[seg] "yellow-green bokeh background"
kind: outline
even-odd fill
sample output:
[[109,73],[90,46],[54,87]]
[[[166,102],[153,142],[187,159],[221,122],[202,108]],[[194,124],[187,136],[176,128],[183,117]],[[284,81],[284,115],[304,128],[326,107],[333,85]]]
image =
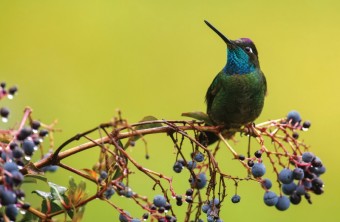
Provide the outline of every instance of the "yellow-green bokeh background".
[[[55,140],[56,145],[77,133],[109,120],[115,113],[116,108],[120,108],[131,123],[149,114],[166,119],[181,119],[180,112],[205,109],[204,95],[215,74],[225,65],[225,44],[202,22],[206,18],[230,38],[249,37],[256,42],[259,53],[261,66],[266,75],[269,91],[264,110],[257,122],[280,117],[292,109],[298,109],[304,118],[312,120],[313,126],[305,136],[306,142],[312,145],[312,151],[318,154],[327,166],[327,174],[322,177],[325,183],[325,195],[313,197],[314,205],[309,205],[304,201],[300,206],[293,206],[284,213],[265,206],[262,202],[263,191],[254,183],[241,184],[239,190],[242,200],[238,205],[232,205],[228,200],[224,205],[222,217],[225,221],[333,221],[337,221],[340,208],[338,202],[340,195],[338,172],[340,152],[338,146],[339,107],[340,21],[340,1],[209,1],[134,1],[98,0],[92,1],[60,0],[56,1],[34,0],[11,1],[1,0],[0,5],[0,79],[19,86],[19,93],[15,100],[3,102],[13,110],[11,122],[6,126],[1,123],[1,127],[7,127],[20,118],[23,108],[28,105],[34,108],[34,116],[45,122],[50,122],[57,118],[64,133],[57,134]],[[175,157],[170,143],[166,144],[157,138],[148,140],[152,159],[148,161],[143,160],[143,145],[137,146],[131,153],[148,166],[171,174],[171,165]],[[84,221],[117,221],[117,213],[107,205],[97,200],[87,206]],[[65,162],[82,168],[91,166],[98,151],[91,151],[70,159]],[[141,176],[133,185],[142,194],[153,193],[150,186],[145,186],[145,177]],[[142,214],[130,202],[114,196],[116,202],[120,202],[136,217]],[[63,185],[67,185],[68,172],[61,171],[50,179]],[[186,184],[186,176],[179,183]],[[95,191],[94,187],[89,184],[90,191]],[[183,193],[187,186],[178,189]],[[228,165],[228,156],[223,164]],[[28,196],[30,202],[35,198]],[[231,185],[229,192],[234,193]]]

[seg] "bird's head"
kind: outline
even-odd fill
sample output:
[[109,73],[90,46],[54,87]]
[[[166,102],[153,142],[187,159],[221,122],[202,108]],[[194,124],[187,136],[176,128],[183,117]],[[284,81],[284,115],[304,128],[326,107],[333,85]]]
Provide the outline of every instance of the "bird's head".
[[249,73],[260,67],[259,66],[258,53],[254,43],[248,38],[242,38],[235,40],[231,40],[226,37],[207,21],[204,22],[216,33],[222,38],[227,45],[227,63],[224,69],[227,73],[231,75],[238,74],[245,74]]

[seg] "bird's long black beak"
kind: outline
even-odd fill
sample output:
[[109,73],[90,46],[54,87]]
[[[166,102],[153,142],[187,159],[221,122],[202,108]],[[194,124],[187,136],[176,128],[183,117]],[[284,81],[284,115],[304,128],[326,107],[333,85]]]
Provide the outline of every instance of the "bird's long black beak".
[[225,36],[212,25],[207,21],[205,20],[203,21],[216,33],[220,36],[227,45],[233,45],[234,43]]

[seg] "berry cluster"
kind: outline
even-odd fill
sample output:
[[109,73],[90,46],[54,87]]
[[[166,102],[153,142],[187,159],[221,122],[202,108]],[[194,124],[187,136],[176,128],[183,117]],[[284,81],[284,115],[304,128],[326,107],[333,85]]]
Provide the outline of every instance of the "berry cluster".
[[[223,220],[219,217],[220,207],[221,207],[219,199],[215,198],[213,199],[206,202],[208,203],[203,204],[201,209],[203,213],[207,215],[207,222],[223,222]],[[200,219],[198,220],[202,221],[204,220]]]
[[134,218],[131,217],[129,212],[125,211],[120,213],[119,217],[119,221],[122,222],[139,222],[147,220],[149,217],[149,213],[150,213],[151,214],[153,218],[157,218],[158,222],[175,222],[178,220],[173,216],[165,214],[171,209],[171,205],[167,202],[166,198],[162,195],[157,195],[153,197],[153,202],[149,207],[149,212],[142,215],[142,219]]
[[[24,191],[20,189],[24,179],[24,177],[21,171],[31,159],[32,156],[41,144],[49,131],[45,129],[41,129],[41,123],[38,121],[29,119],[31,110],[27,108],[18,130],[14,129],[6,130],[0,130],[0,200],[1,206],[5,207],[4,213],[9,220],[15,221],[18,214],[18,208],[24,209],[24,210],[29,208],[29,204],[23,203],[25,195]],[[0,85],[0,100],[6,96],[11,100],[17,91],[16,85],[6,90],[6,85],[3,81]],[[7,122],[9,114],[9,109],[2,107],[0,110],[0,114],[3,122]],[[50,171],[54,172],[56,170],[56,166],[46,166],[41,169],[43,171]],[[51,154],[48,154],[43,157],[46,158]],[[25,125],[26,121],[30,124]]]
[[[10,87],[7,91],[6,87],[6,83],[5,82],[1,82],[0,85],[0,100],[7,96],[7,98],[12,99],[17,92],[18,90],[19,89],[15,86]],[[0,110],[0,116],[3,122],[7,122],[9,117],[10,111],[9,109],[5,107],[1,107]]]

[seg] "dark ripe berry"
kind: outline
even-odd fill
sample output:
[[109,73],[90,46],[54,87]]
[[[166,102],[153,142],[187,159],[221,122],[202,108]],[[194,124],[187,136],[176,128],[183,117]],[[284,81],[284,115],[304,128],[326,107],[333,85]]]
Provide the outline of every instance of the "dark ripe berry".
[[265,165],[262,163],[255,163],[252,167],[251,171],[252,171],[253,176],[256,178],[261,177],[265,174],[266,170]]
[[42,137],[46,137],[44,136],[48,135],[48,130],[44,129],[41,129],[39,132],[39,136]]
[[304,195],[306,192],[304,185],[300,185],[298,186],[297,186],[296,190],[296,194],[302,196],[300,195]]
[[181,200],[177,200],[176,203],[177,206],[181,206],[183,203],[183,201]]
[[316,157],[315,156],[313,153],[309,152],[304,152],[302,155],[302,159],[305,163],[309,163],[313,161],[312,160]]
[[142,217],[144,220],[148,219],[149,215],[149,213],[144,213]]
[[33,154],[35,145],[34,142],[28,139],[25,139],[22,144],[22,149],[23,147],[24,152],[27,156],[31,156]]
[[323,166],[319,167],[310,167],[310,171],[314,173],[319,176],[320,175],[325,173],[326,172],[326,168]]
[[32,129],[29,127],[23,127],[19,132],[17,136],[17,139],[20,140],[24,140],[29,136],[32,134]]
[[322,180],[320,178],[316,178],[312,180],[312,187],[318,188],[322,188],[324,184]]
[[8,218],[12,221],[15,221],[16,219],[17,214],[18,216],[18,210],[15,204],[9,204],[11,205],[7,205],[5,209],[5,213]]
[[158,207],[164,207],[166,203],[167,202],[165,197],[162,195],[156,195],[153,200],[153,204]]
[[245,160],[245,156],[243,155],[238,155],[238,159],[242,161]]
[[207,182],[206,174],[203,172],[199,173],[195,178],[192,179],[193,178],[189,178],[193,180],[191,182],[191,186],[195,188],[200,189],[204,188]]
[[197,163],[194,161],[189,161],[187,165],[187,167],[189,170],[193,170],[195,167],[196,169]]
[[1,82],[0,84],[1,88],[5,88],[6,86],[6,82]]
[[304,122],[302,127],[306,129],[309,129],[311,125],[311,122],[310,121],[306,121]]
[[301,201],[301,196],[296,193],[293,193],[290,197],[290,202],[295,205],[299,204]]
[[290,184],[292,182],[294,178],[293,177],[293,173],[290,169],[286,168],[285,168],[280,171],[278,179],[284,184]]
[[324,191],[323,190],[321,187],[313,187],[312,190],[315,194],[319,195],[323,194]]
[[204,161],[204,155],[200,152],[198,153],[196,153],[194,157],[195,161],[200,162]]
[[15,94],[18,90],[19,89],[15,86],[14,86],[10,88],[9,87],[8,93],[11,95],[15,95]]
[[167,210],[170,210],[171,208],[171,204],[167,203],[166,203],[164,207],[166,211]]
[[191,188],[186,191],[186,196],[192,196],[193,192],[193,188],[192,190]]
[[254,162],[252,160],[248,160],[247,164],[249,167],[253,167],[254,166]]
[[306,187],[304,188],[308,190],[312,188],[312,184],[311,181],[307,180],[303,180],[303,186]]
[[236,203],[240,202],[241,197],[239,195],[235,194],[231,199],[232,203]]
[[12,162],[6,162],[4,165],[4,169],[7,171],[12,173],[12,172],[16,171],[20,170],[19,169],[16,163]]
[[25,196],[25,194],[23,190],[21,190],[17,189],[16,191],[15,189],[15,193],[18,199],[23,199]]
[[9,116],[10,110],[8,108],[4,107],[3,106],[0,110],[0,116],[4,118],[7,118]]
[[181,163],[178,161],[176,161],[173,167],[173,169],[176,173],[180,173],[182,171],[183,167],[182,163]]
[[182,200],[182,196],[181,195],[177,195],[176,197],[176,201],[181,201]]
[[157,208],[154,204],[152,205],[151,205],[150,209],[153,211],[157,210]]
[[30,204],[29,203],[26,203],[22,204],[21,208],[25,210],[28,210],[30,208]]
[[257,150],[254,154],[256,158],[261,158],[262,154],[263,153],[259,150]]
[[288,197],[284,196],[280,196],[278,199],[278,201],[275,206],[278,210],[283,211],[287,210],[289,208],[290,204],[290,199],[289,201]]
[[12,153],[13,157],[17,159],[21,158],[22,156],[23,158],[23,150],[22,152],[21,148],[17,148],[13,150]]
[[130,214],[129,212],[125,211],[123,212],[125,213],[120,213],[119,217],[119,221],[122,222],[129,222]]
[[304,170],[300,168],[295,168],[293,171],[293,178],[297,180],[300,180],[304,178]]
[[282,186],[282,190],[284,194],[289,195],[290,195],[296,190],[297,186],[294,182],[292,182],[288,184],[283,184]]
[[298,139],[299,138],[299,134],[297,132],[293,132],[292,136],[294,139]]
[[271,180],[267,179],[263,179],[265,180],[262,180],[262,186],[266,189],[270,189],[272,187],[272,183]]
[[312,160],[312,163],[313,167],[321,167],[322,166],[322,162],[320,158],[316,157]]
[[158,210],[159,213],[164,213],[165,210],[164,207],[159,207]]
[[185,200],[187,203],[192,203],[193,201],[193,200],[191,196],[187,196]]
[[20,146],[15,142],[12,142],[12,144],[11,142],[9,146],[11,150],[13,150],[18,147]]
[[274,192],[270,191],[266,191],[264,195],[264,203],[268,206],[272,206],[276,205],[278,201],[278,197]]
[[38,130],[41,125],[41,123],[39,121],[35,120],[31,122],[31,125],[32,129],[37,130]]
[[291,124],[294,125],[298,123],[298,125],[301,121],[301,117],[299,113],[300,112],[298,112],[294,110],[292,111],[290,111],[287,116],[287,120],[289,123],[289,120]]

